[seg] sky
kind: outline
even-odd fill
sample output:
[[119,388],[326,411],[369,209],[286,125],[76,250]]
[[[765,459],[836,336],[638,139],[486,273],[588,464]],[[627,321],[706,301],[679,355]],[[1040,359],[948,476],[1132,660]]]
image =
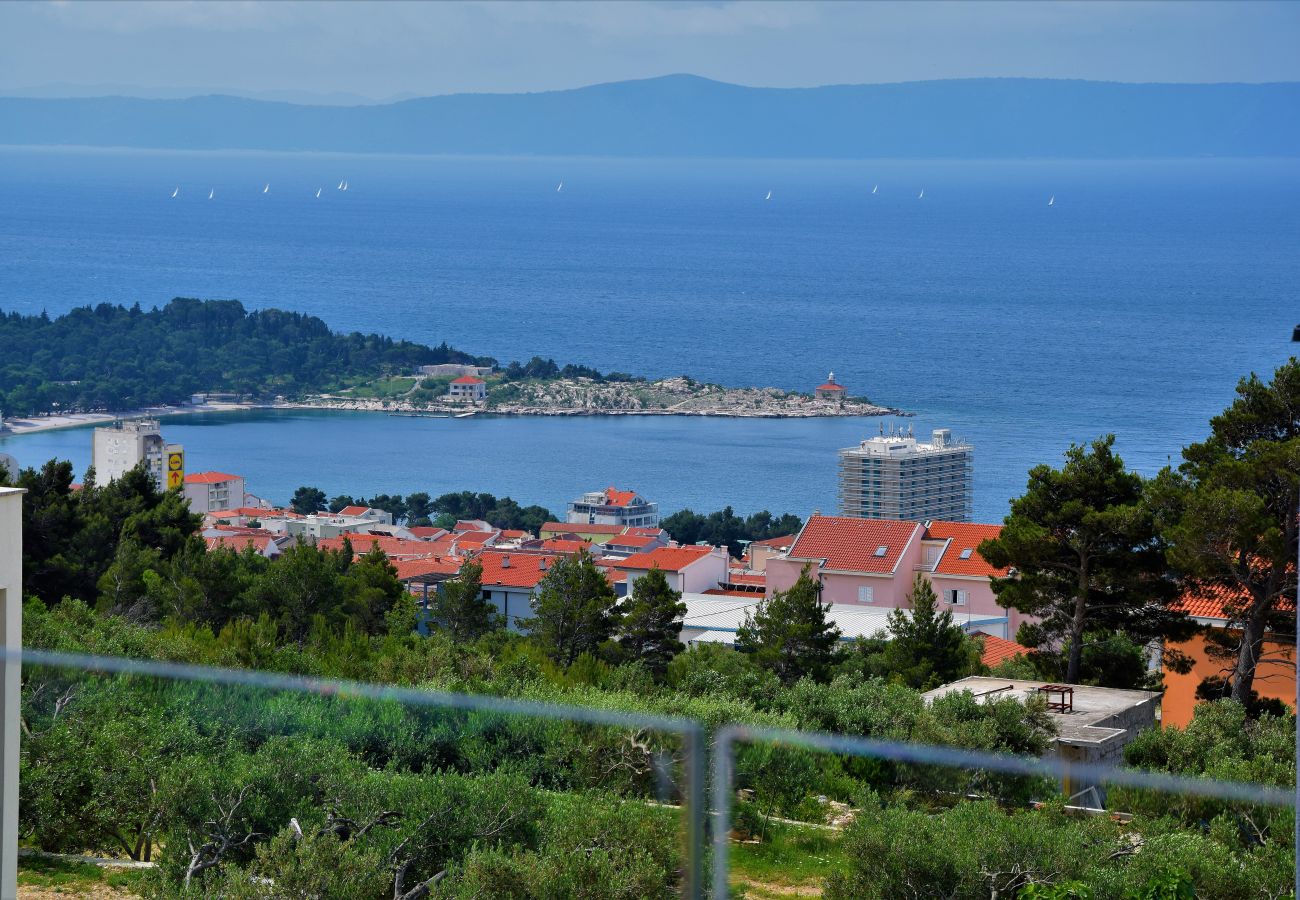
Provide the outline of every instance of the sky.
[[620,2],[306,2],[302,0],[174,0],[154,3],[135,0],[0,2],[0,94],[69,97],[113,93],[141,96],[180,96],[216,92],[315,102],[362,102],[449,93],[538,91],[687,72],[744,85],[787,87],[991,76],[1073,78],[1124,81],[1195,82],[1300,80],[1300,2],[1135,0],[968,2],[764,2],[624,0]]

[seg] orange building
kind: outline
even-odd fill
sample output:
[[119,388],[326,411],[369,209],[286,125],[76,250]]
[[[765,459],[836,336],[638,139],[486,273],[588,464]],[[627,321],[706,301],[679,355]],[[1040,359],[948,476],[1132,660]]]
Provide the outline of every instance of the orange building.
[[[1195,635],[1190,640],[1170,646],[1193,659],[1193,669],[1185,675],[1164,669],[1165,692],[1162,701],[1162,724],[1184,727],[1193,719],[1197,687],[1208,677],[1224,677],[1230,670],[1231,660],[1212,658],[1208,652],[1208,641],[1206,635]],[[1295,642],[1293,637],[1278,636],[1265,641],[1262,660],[1259,665],[1253,687],[1261,698],[1277,699],[1294,708],[1296,695]],[[1226,628],[1230,620],[1224,608],[1235,599],[1227,589],[1187,596],[1180,601],[1181,607],[1200,624],[1215,628]]]

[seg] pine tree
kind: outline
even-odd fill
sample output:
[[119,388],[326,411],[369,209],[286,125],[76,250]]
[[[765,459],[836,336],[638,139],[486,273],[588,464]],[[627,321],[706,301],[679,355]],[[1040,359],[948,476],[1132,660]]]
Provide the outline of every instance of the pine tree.
[[589,553],[582,551],[572,556],[559,558],[550,568],[539,584],[534,603],[535,615],[521,624],[539,643],[551,658],[561,665],[569,666],[583,653],[598,653],[604,644],[611,640],[619,623],[618,601],[603,572],[596,567]]
[[775,592],[771,597],[761,600],[737,632],[736,648],[742,652],[750,653],[758,664],[773,671],[784,684],[791,684],[806,675],[820,681],[829,681],[832,667],[841,659],[840,630],[825,617],[831,606],[821,602],[822,583],[812,578],[806,565],[799,577],[789,590]]
[[880,657],[881,674],[920,690],[928,690],[969,674],[978,669],[980,654],[974,642],[953,621],[951,610],[938,611],[938,599],[929,581],[918,573],[907,599],[911,612],[896,608],[889,615],[887,626],[891,638]]
[[461,566],[457,578],[440,584],[431,605],[434,618],[455,640],[465,642],[473,641],[486,634],[503,626],[501,617],[492,603],[483,597],[481,580],[482,566],[474,561],[468,561]]
[[1125,469],[1122,459],[1113,452],[1113,434],[1093,441],[1089,447],[1074,445],[1066,452],[1066,464],[1059,470],[1041,464],[1030,471],[1026,493],[1013,501],[999,537],[982,542],[977,551],[994,567],[1015,569],[1008,577],[994,579],[991,585],[1001,604],[1041,618],[1039,625],[1023,628],[1018,638],[1049,653],[1066,650],[1065,682],[1079,683],[1088,633],[1122,631],[1143,643],[1159,637],[1184,637],[1195,626],[1172,607],[1177,591],[1166,575],[1165,546],[1144,496],[1146,486],[1142,477]]
[[687,606],[681,601],[681,594],[670,587],[664,573],[656,567],[635,580],[631,596],[622,608],[622,631],[619,643],[628,658],[640,661],[657,679],[663,676],[670,660],[685,648],[679,639]]

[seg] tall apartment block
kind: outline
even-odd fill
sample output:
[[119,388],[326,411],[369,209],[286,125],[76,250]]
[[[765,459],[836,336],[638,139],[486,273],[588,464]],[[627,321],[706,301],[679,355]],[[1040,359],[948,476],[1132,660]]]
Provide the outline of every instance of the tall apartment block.
[[971,522],[973,497],[973,447],[952,437],[949,429],[935,429],[929,443],[918,442],[911,433],[883,434],[839,451],[839,501],[842,514],[851,517],[913,521],[941,520]]
[[[123,475],[143,462],[161,491],[169,486],[168,460],[183,452],[180,444],[165,444],[157,419],[116,420],[112,425],[94,429],[92,460],[98,484],[105,484]],[[174,481],[178,476],[183,482],[183,469],[170,476]]]

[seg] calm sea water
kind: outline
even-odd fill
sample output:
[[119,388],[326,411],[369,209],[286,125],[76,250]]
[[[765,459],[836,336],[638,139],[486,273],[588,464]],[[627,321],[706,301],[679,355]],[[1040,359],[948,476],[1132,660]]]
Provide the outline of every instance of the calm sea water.
[[[374,331],[511,359],[541,354],[607,369],[809,390],[831,370],[856,393],[915,412],[917,433],[947,426],[976,445],[976,515],[999,520],[1033,464],[1057,461],[1068,444],[1113,431],[1129,464],[1150,473],[1204,434],[1208,417],[1228,403],[1240,375],[1270,371],[1291,354],[1290,330],[1300,319],[1300,162],[1272,161],[930,163],[539,160],[25,150],[0,150],[0,310],[53,313],[99,301],[160,305],[173,296],[217,297],[311,312],[338,329]],[[440,420],[293,413],[196,417],[169,421],[166,433],[188,445],[190,467],[240,471],[252,490],[279,500],[306,481],[334,494],[481,489],[556,508],[583,490],[611,482],[636,486],[664,506],[806,512],[834,508],[835,449],[877,432],[876,420],[516,419]],[[88,463],[90,434],[81,430],[0,440],[25,465],[56,455]]]

